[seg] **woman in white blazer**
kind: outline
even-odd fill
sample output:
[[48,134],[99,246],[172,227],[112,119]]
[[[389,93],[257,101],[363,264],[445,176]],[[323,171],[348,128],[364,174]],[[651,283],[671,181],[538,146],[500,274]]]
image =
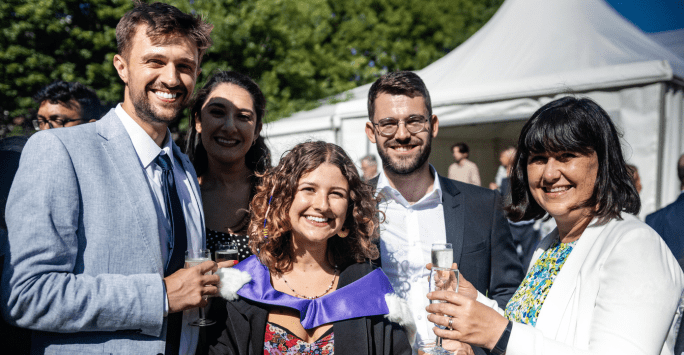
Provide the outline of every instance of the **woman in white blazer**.
[[566,97],[549,103],[538,109],[522,129],[511,177],[511,194],[507,212],[511,220],[539,219],[548,214],[559,226],[539,243],[526,277],[504,310],[498,309],[495,302],[478,293],[463,279],[458,293],[442,291],[427,294],[430,299],[448,301],[429,305],[429,320],[448,329],[435,329],[436,335],[487,348],[494,354],[672,354],[678,321],[683,308],[684,275],[676,260],[657,233],[633,216],[640,210],[640,202],[623,157],[618,133],[606,112],[591,100]]

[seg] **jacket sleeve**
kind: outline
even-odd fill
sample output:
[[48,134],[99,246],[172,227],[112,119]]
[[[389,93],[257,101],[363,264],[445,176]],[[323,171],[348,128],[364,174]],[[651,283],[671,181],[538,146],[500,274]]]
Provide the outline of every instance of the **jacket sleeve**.
[[[668,333],[672,333],[673,326],[679,319],[675,319],[675,314],[679,306],[684,286],[682,271],[666,247],[653,232],[644,228],[629,230],[622,236],[613,235],[609,238],[621,238],[612,248],[602,250],[601,253],[607,253],[606,258],[601,258],[592,271],[599,280],[598,293],[589,314],[578,313],[573,315],[573,319],[590,319],[590,328],[588,332],[588,349],[582,349],[545,337],[542,331],[529,325],[514,324],[506,353],[510,355],[575,354],[619,354],[634,355],[657,354],[671,354],[672,344],[664,345]],[[575,335],[575,341],[584,342]]]
[[523,280],[524,275],[520,261],[516,253],[507,219],[505,217],[502,208],[502,203],[498,193],[494,193],[495,197],[493,203],[491,238],[491,273],[488,297],[496,300],[500,308],[504,308]]
[[159,274],[120,275],[107,273],[107,260],[102,260],[102,270],[84,270],[82,266],[83,251],[88,243],[92,247],[109,236],[79,236],[84,203],[80,195],[78,177],[68,151],[58,137],[47,131],[34,135],[25,146],[7,203],[8,253],[2,277],[3,314],[10,323],[31,329],[54,332],[138,330],[147,335],[160,336],[162,331],[164,297],[162,280]]

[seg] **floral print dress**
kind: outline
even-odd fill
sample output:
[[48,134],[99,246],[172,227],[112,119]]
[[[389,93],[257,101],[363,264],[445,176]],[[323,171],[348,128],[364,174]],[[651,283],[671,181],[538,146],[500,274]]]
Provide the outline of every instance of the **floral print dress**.
[[535,326],[546,296],[551,288],[556,277],[576,243],[576,241],[569,243],[561,243],[557,239],[548,249],[544,251],[534,264],[517,290],[506,306],[505,313],[506,318],[515,322],[527,324]]
[[333,328],[331,328],[319,339],[312,343],[308,343],[299,338],[286,329],[274,323],[268,322],[266,328],[263,355],[293,355],[297,354],[312,355],[334,355],[334,337]]

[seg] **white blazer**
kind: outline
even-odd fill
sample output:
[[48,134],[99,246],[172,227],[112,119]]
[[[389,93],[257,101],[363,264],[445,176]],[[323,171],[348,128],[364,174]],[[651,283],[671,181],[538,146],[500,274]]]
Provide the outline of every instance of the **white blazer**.
[[[583,233],[556,278],[544,302],[535,327],[526,324],[514,323],[507,348],[506,355],[577,354],[653,354],[672,355],[678,326],[684,305],[682,295],[684,288],[684,274],[671,252],[658,234],[634,216],[623,214],[623,220],[614,220],[599,226],[592,223]],[[531,260],[535,260],[559,237],[556,229],[541,241]],[[479,295],[477,300],[492,306],[496,304]]]

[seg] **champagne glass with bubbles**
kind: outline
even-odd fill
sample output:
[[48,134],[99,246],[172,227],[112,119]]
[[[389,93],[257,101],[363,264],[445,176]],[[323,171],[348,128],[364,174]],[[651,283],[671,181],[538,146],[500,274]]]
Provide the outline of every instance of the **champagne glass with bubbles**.
[[[430,275],[430,292],[437,291],[445,291],[458,292],[459,280],[459,270],[451,268],[451,266],[447,267],[439,267],[433,266]],[[424,344],[420,349],[423,353],[433,355],[449,355],[453,353],[447,350],[442,347],[442,340],[440,337],[436,337],[435,343],[428,344]],[[432,303],[445,302],[439,300],[433,300],[429,301]],[[447,329],[440,325],[436,325],[442,329]]]
[[238,261],[238,247],[236,243],[230,243],[218,243],[215,253],[215,259],[214,259],[216,263],[232,260]]
[[[194,250],[187,250],[185,254],[185,268],[190,268],[198,265],[206,261],[211,261],[211,251],[208,249],[198,249]],[[204,308],[199,306],[199,318],[194,321],[189,323],[189,325],[194,326],[207,326],[215,324],[215,321],[211,320],[205,318],[204,313]]]
[[[458,286],[458,270],[451,268],[453,261],[453,251],[451,243],[433,243],[431,250],[431,256],[432,268],[430,276],[430,291],[445,290],[457,290]],[[435,355],[452,354],[441,346],[441,338],[437,337],[435,343],[429,343],[421,344],[420,350],[427,354]]]
[[431,260],[433,267],[440,267],[451,268],[453,261],[453,251],[451,243],[433,243],[431,251]]

